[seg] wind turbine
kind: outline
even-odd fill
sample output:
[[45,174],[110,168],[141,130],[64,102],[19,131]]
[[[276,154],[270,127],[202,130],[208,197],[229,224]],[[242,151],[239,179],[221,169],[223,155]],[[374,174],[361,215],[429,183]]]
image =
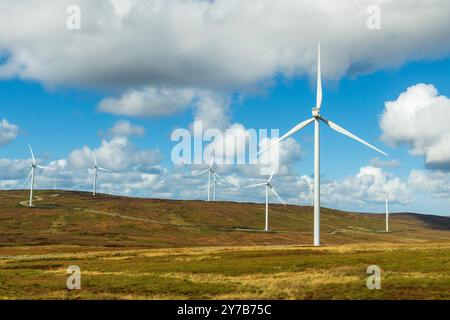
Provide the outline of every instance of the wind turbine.
[[268,209],[269,201],[269,190],[273,192],[275,195],[281,202],[285,207],[286,205],[284,202],[275,190],[271,184],[275,171],[275,167],[274,167],[270,176],[268,180],[262,183],[255,184],[247,186],[244,187],[247,188],[251,188],[256,187],[265,186],[266,197],[265,208],[265,227],[264,231],[269,231],[268,227],[269,221]]
[[314,122],[315,131],[314,148],[314,246],[320,246],[320,122],[324,123],[332,129],[361,143],[386,156],[387,154],[351,133],[333,122],[322,117],[320,113],[321,109],[322,99],[321,63],[320,56],[320,41],[318,44],[318,60],[317,85],[316,106],[312,108],[312,118],[311,118],[299,123],[284,135],[271,143],[257,153],[260,154],[275,144],[282,141]]
[[89,171],[90,174],[93,178],[93,194],[95,197],[96,193],[97,183],[98,171],[108,172],[112,172],[108,170],[98,166],[97,158],[96,158],[95,154],[93,154],[94,166],[91,170],[90,168]]
[[383,196],[385,199],[385,212],[386,218],[385,216],[386,222],[386,232],[389,232],[389,205],[388,207],[389,202],[389,198],[394,195],[392,194],[394,193],[378,193],[377,191],[377,194]]
[[218,178],[224,181],[226,180],[216,172],[213,172],[213,180],[212,184],[213,190],[213,201],[216,201],[216,184],[223,186],[227,186],[216,178]]
[[30,144],[28,145],[32,157],[31,170],[29,174],[25,183],[25,185],[27,185],[31,177],[30,190],[29,207],[33,207],[33,202],[32,204],[33,199],[33,195],[35,180],[35,172],[36,168],[45,169],[54,169],[52,168],[38,165],[32,149]]
[[[219,175],[220,174],[217,174],[213,168],[214,162],[214,153],[213,155],[212,153],[209,168],[199,173],[197,176],[204,175],[202,174],[208,173],[207,195],[208,203],[211,199],[211,187],[213,187],[213,201],[215,201],[215,195],[216,183],[221,184],[216,180],[216,176],[224,180],[226,180]],[[211,182],[211,178],[213,178],[213,182]]]

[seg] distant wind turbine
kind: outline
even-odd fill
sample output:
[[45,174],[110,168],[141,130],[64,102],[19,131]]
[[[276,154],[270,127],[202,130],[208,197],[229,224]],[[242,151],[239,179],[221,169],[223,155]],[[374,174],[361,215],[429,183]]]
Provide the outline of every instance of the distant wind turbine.
[[91,170],[90,168],[89,171],[90,174],[93,178],[93,193],[94,197],[96,195],[97,181],[98,175],[98,171],[108,172],[112,172],[108,170],[98,166],[98,164],[97,159],[95,154],[93,154],[94,166]]
[[269,190],[279,199],[284,206],[286,206],[285,202],[284,202],[275,190],[271,184],[275,171],[275,167],[274,167],[270,176],[268,180],[262,183],[255,184],[247,186],[244,187],[247,188],[251,188],[256,187],[265,186],[266,195],[265,210],[265,227],[264,231],[269,231],[269,217],[268,213],[269,197]]
[[312,108],[312,118],[306,120],[298,124],[284,135],[273,142],[258,152],[260,154],[277,143],[284,140],[307,126],[314,122],[315,127],[314,158],[314,246],[320,246],[320,123],[321,121],[332,129],[361,143],[386,156],[387,154],[351,133],[333,122],[322,117],[320,113],[322,101],[321,63],[320,56],[320,41],[318,44],[318,60],[317,85],[316,106]]
[[[223,180],[226,180],[223,178],[216,172],[215,171],[213,167],[214,165],[214,154],[211,155],[210,163],[209,168],[199,173],[197,176],[200,176],[208,172],[207,196],[208,203],[211,199],[211,187],[213,187],[213,201],[215,201],[215,197],[216,191],[215,193],[216,187],[216,183],[218,184],[222,184],[221,182],[217,181],[216,177],[218,177]],[[212,181],[213,178],[213,183]]]
[[389,198],[395,194],[391,193],[378,193],[377,191],[377,194],[383,196],[385,199],[385,210],[386,228],[386,232],[389,232]]
[[[212,184],[213,190],[213,201],[216,201],[216,184],[223,186],[226,186],[226,184],[222,183],[219,179],[225,181],[225,179],[217,173],[215,171],[213,174],[213,180]],[[218,179],[216,178],[220,178]]]
[[29,207],[33,207],[33,195],[35,180],[35,172],[36,168],[45,169],[50,169],[52,170],[53,168],[38,165],[32,149],[30,144],[29,148],[32,158],[31,170],[25,183],[26,186],[30,180],[31,178],[30,189]]

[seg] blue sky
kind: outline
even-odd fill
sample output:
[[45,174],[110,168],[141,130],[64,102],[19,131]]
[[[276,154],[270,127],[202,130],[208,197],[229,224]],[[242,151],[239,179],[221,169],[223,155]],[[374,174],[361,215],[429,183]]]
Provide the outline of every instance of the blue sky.
[[[132,41],[118,38],[116,29],[102,32],[81,29],[79,34],[91,41],[104,42],[109,51],[93,48],[81,53],[75,49],[62,52],[60,47],[66,44],[67,30],[47,31],[48,35],[30,38],[48,46],[49,52],[44,54],[35,46],[21,41],[25,34],[10,35],[0,42],[0,52],[6,52],[0,63],[0,119],[17,128],[17,133],[0,146],[1,169],[2,188],[22,188],[27,174],[28,142],[41,160],[63,173],[42,173],[37,187],[90,189],[90,181],[86,172],[93,152],[98,153],[103,166],[114,170],[114,174],[101,177],[100,187],[105,193],[112,184],[115,193],[150,197],[203,199],[205,195],[204,179],[192,177],[199,167],[174,167],[169,154],[176,143],[169,141],[175,128],[189,128],[195,118],[223,130],[238,125],[246,129],[278,128],[282,134],[311,115],[311,108],[315,103],[315,39],[321,38],[323,51],[324,91],[322,115],[390,154],[388,158],[323,126],[321,130],[323,195],[324,205],[341,209],[376,212],[383,211],[383,202],[372,193],[377,190],[398,193],[392,204],[393,211],[409,211],[450,215],[450,156],[444,146],[450,126],[430,124],[426,140],[413,130],[421,120],[421,113],[413,114],[409,101],[418,101],[417,110],[423,107],[430,113],[446,110],[438,122],[450,121],[450,105],[446,97],[450,97],[450,45],[442,45],[440,15],[436,8],[436,23],[416,36],[404,33],[400,18],[397,37],[405,40],[393,43],[390,36],[397,31],[390,23],[393,9],[386,5],[384,20],[391,29],[377,31],[376,44],[371,48],[372,39],[362,43],[350,32],[342,36],[348,50],[337,43],[332,34],[333,26],[313,39],[287,34],[291,42],[259,41],[258,30],[242,36],[250,48],[211,55],[207,27],[200,28],[197,42],[206,41],[205,47],[190,49],[190,57],[176,51],[157,56],[153,45],[148,48],[137,46],[133,52],[121,51],[120,41]],[[276,181],[281,196],[291,203],[308,204],[308,180],[313,171],[313,126],[296,134],[286,146],[286,157]],[[260,193],[244,193],[240,187],[261,178],[250,169],[219,166],[230,187],[220,191],[220,200],[263,201]],[[119,1],[123,7],[112,6],[99,17],[89,15],[88,19],[117,19],[123,23],[120,30],[129,31],[126,23],[143,13],[126,2]],[[202,8],[184,8],[188,10],[224,10],[239,23],[239,4],[228,6],[219,1]],[[145,134],[125,132],[112,134],[110,129],[125,121],[129,127],[145,129]],[[180,36],[183,32],[181,28],[167,33],[173,47],[185,48]],[[285,50],[292,53],[292,58],[260,59],[262,42],[272,54],[285,57]],[[408,111],[411,116],[400,124],[405,130],[396,130],[392,118]],[[122,159],[117,162],[110,160],[110,145],[120,149]],[[36,7],[35,17],[56,14],[60,4],[46,12]],[[280,8],[267,23],[269,33],[271,22],[286,17],[286,12]],[[234,47],[234,39],[216,38],[216,45]],[[436,35],[436,48],[424,49],[430,35]],[[127,108],[135,102],[126,95],[130,93],[139,98],[136,109]],[[354,74],[351,68],[361,64],[366,72]],[[148,41],[165,44],[163,34]],[[302,27],[293,20],[280,28]],[[221,34],[232,32],[234,25],[224,26]],[[395,102],[389,112],[384,108],[387,101]],[[253,44],[257,53],[253,58],[248,56]],[[398,97],[403,93],[411,99],[405,102]],[[82,9],[90,6],[84,1],[78,1]],[[10,2],[6,11],[20,5]],[[174,0],[173,7],[186,5]],[[141,34],[136,33],[136,42],[142,41]],[[427,96],[425,100],[414,99],[422,94]],[[181,179],[186,181],[186,190],[182,189]],[[101,107],[108,98],[111,103],[106,107]],[[140,52],[149,56],[141,61]],[[258,20],[265,21],[263,10]],[[385,160],[375,165],[374,158]],[[339,2],[345,12],[348,5]],[[442,19],[442,24],[448,27],[448,20]],[[3,123],[3,130],[8,133],[8,126]],[[169,6],[160,10],[175,10]],[[439,92],[434,97],[432,87]],[[181,25],[187,21],[171,22]],[[37,18],[37,31],[41,27]],[[181,32],[172,37],[172,32]]]

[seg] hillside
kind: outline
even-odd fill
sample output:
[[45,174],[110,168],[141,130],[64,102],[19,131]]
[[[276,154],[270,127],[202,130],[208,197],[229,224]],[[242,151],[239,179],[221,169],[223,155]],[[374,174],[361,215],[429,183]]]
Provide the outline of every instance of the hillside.
[[[0,246],[54,245],[68,245],[122,247],[146,247],[153,248],[234,245],[310,245],[312,241],[313,219],[311,207],[270,205],[270,233],[260,232],[264,224],[264,205],[251,203],[184,201],[132,198],[106,195],[100,195],[94,198],[88,193],[64,191],[37,191],[36,196],[35,208],[30,209],[25,206],[28,192],[24,191],[0,191]],[[409,213],[392,215],[390,221],[391,233],[384,233],[384,215],[352,213],[323,208],[321,217],[322,243],[326,245],[381,242],[398,243],[425,242],[442,242],[450,240],[450,218]]]

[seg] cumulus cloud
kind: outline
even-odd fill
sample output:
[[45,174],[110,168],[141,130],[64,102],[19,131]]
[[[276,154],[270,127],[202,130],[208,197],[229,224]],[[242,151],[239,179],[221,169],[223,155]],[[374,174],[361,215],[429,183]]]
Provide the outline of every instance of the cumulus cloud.
[[[73,150],[67,157],[48,162],[43,159],[37,158],[38,164],[50,167],[54,170],[46,170],[38,169],[36,176],[36,189],[51,189],[55,187],[61,189],[82,190],[86,191],[92,189],[92,178],[88,173],[88,168],[93,168],[93,154],[95,153],[100,166],[113,171],[109,173],[102,173],[98,181],[98,192],[110,193],[111,188],[115,193],[138,196],[150,196],[149,190],[157,183],[158,177],[163,176],[167,173],[167,169],[163,168],[159,165],[161,158],[160,150],[148,149],[139,149],[131,142],[127,136],[143,132],[141,127],[131,125],[130,123],[124,124],[119,121],[112,129],[115,134],[112,138],[103,140],[98,148],[92,148],[88,146]],[[0,188],[7,189],[24,188],[24,182],[30,170],[31,159],[0,159]]]
[[139,136],[141,137],[145,135],[145,128],[141,126],[132,124],[131,122],[123,120],[118,120],[120,121],[115,122],[114,126],[111,128],[107,130],[107,135],[110,137],[120,137]]
[[101,111],[119,115],[151,118],[156,117],[167,116],[185,111],[191,106],[194,114],[194,121],[203,121],[203,129],[214,128],[224,130],[229,124],[230,118],[229,113],[230,109],[231,99],[223,94],[203,90],[183,89],[184,88],[176,89],[145,87],[147,88],[137,90],[131,89],[118,98],[108,97],[99,102],[98,109]]
[[[367,166],[361,168],[355,175],[351,175],[342,179],[330,180],[323,180],[321,184],[321,199],[324,206],[335,208],[351,208],[355,210],[367,210],[368,206],[383,203],[384,198],[380,197],[376,192],[385,193],[389,192],[395,194],[391,199],[392,203],[402,206],[411,205],[416,200],[412,189],[407,182],[378,168]],[[218,192],[221,199],[232,199],[236,201],[246,201],[265,202],[264,188],[248,189],[243,186],[261,182],[268,176],[255,175],[254,172],[242,170],[238,167],[234,167],[228,173],[224,168],[219,166],[218,169],[221,174],[229,173],[225,177],[228,183],[228,187],[219,187]],[[294,169],[287,172],[281,171],[273,177],[273,184],[279,194],[289,204],[311,205],[311,188],[313,184],[313,177],[298,174]],[[206,198],[206,190],[207,176],[200,177],[184,172],[177,171],[177,179],[185,181],[186,187],[175,186],[173,190],[181,198],[193,197],[202,199]],[[174,177],[168,174],[164,183],[164,192],[169,193],[168,183]],[[274,197],[270,202],[279,202]]]
[[0,147],[5,145],[9,143],[16,138],[19,133],[19,127],[13,124],[9,123],[7,119],[4,119],[0,121]]
[[[449,177],[442,173],[430,175],[427,171],[413,171],[407,182],[386,172],[381,169],[370,166],[361,168],[357,174],[338,180],[323,180],[321,185],[322,201],[325,206],[337,208],[342,207],[350,207],[355,210],[367,210],[367,205],[384,202],[375,192],[394,192],[392,202],[405,207],[415,201],[411,190],[425,190],[445,197],[445,187],[449,187]],[[206,199],[207,176],[196,176],[197,170],[189,166],[175,166],[169,170],[154,163],[149,163],[145,165],[131,167],[127,170],[118,170],[108,174],[102,174],[98,182],[99,192],[148,197],[182,199]],[[267,177],[251,170],[243,170],[243,166],[228,166],[220,165],[215,168],[227,180],[227,186],[217,186],[217,200],[264,202],[264,189],[247,189],[242,187],[258,182]],[[87,174],[86,167],[78,168],[71,167],[71,156],[67,161],[63,159],[52,162],[50,166],[59,170],[40,170],[37,175],[37,188],[66,188],[78,190],[90,190],[93,181]],[[311,205],[310,189],[312,182],[312,177],[304,175],[300,176],[292,167],[289,171],[280,170],[274,177],[273,184],[279,194],[288,204]],[[0,188],[21,188],[29,170],[29,160],[8,160],[2,159],[0,163]],[[87,157],[87,165],[92,165],[89,157]],[[278,202],[276,198],[271,198],[270,202]],[[104,167],[110,163],[102,164]],[[101,149],[103,145],[96,150]]]
[[100,166],[113,171],[123,171],[138,166],[144,166],[158,163],[161,159],[161,153],[157,150],[140,150],[132,144],[128,138],[124,137],[116,137],[109,140],[103,140],[99,148],[93,149],[87,146],[72,151],[68,157],[68,164],[71,168],[80,169],[93,167],[93,155],[95,154]]
[[408,180],[408,184],[414,189],[423,192],[429,192],[438,196],[439,197],[443,197],[450,198],[450,174],[443,172],[439,171],[417,170],[415,169],[411,171]]
[[230,103],[231,103],[230,99],[219,94],[203,93],[198,99],[195,104],[194,117],[194,121],[202,121],[203,127],[204,129],[213,128],[220,130],[223,130],[229,126],[230,119],[229,115]]
[[[265,130],[248,129],[243,124],[237,123],[232,123],[226,130],[222,131],[218,129],[207,130],[203,133],[202,138],[205,142],[202,154],[194,154],[196,164],[200,163],[209,164],[212,155],[214,154],[214,161],[220,168],[228,173],[239,172],[247,176],[257,178],[263,175],[270,175],[274,166],[278,173],[286,174],[291,172],[295,163],[301,159],[301,145],[292,138],[289,138],[277,144],[268,151],[258,156],[257,151],[270,143],[278,137],[273,131],[269,133]],[[202,155],[202,159],[198,158]]]
[[[447,0],[412,0],[408,1],[388,0],[354,1],[262,0],[258,1],[244,0],[191,1],[127,0],[49,0],[44,7],[40,0],[3,0],[0,15],[0,52],[6,52],[6,62],[0,66],[0,77],[15,77],[40,81],[48,85],[136,88],[141,86],[238,90],[254,90],[255,86],[270,82],[275,74],[288,77],[315,73],[316,43],[320,38],[323,48],[323,70],[325,78],[338,79],[347,74],[358,74],[380,69],[395,67],[412,60],[441,58],[448,55],[450,50],[448,13],[450,4]],[[82,13],[82,29],[73,31],[66,30],[66,8],[71,4],[79,5]],[[379,5],[382,13],[382,30],[372,32],[366,28],[367,8],[371,5]],[[122,99],[106,101],[104,107],[116,110]],[[136,110],[143,104],[132,93],[123,100],[136,99]]]
[[26,179],[26,175],[28,175],[31,163],[31,161],[24,160],[18,159],[17,160],[13,159],[0,159],[0,169],[1,175],[0,179],[3,180]]
[[380,168],[370,166],[366,166],[361,168],[357,174],[343,179],[330,182],[324,182],[321,186],[321,190],[326,203],[351,204],[359,204],[361,205],[373,202],[382,201],[376,193],[393,193],[392,201],[402,204],[408,204],[414,201],[412,192],[407,183],[396,177],[384,171]]
[[195,91],[188,89],[167,89],[149,87],[138,90],[131,89],[118,98],[104,98],[99,104],[99,110],[119,115],[143,117],[150,117],[167,116],[184,110],[191,104],[193,99],[195,96]]
[[389,101],[385,103],[385,109],[381,117],[380,124],[382,131],[382,140],[390,145],[407,144],[410,148],[411,154],[424,157],[427,167],[446,170],[450,170],[450,99],[444,95],[439,95],[437,90],[433,85],[420,83],[410,87],[404,92],[394,101]]

